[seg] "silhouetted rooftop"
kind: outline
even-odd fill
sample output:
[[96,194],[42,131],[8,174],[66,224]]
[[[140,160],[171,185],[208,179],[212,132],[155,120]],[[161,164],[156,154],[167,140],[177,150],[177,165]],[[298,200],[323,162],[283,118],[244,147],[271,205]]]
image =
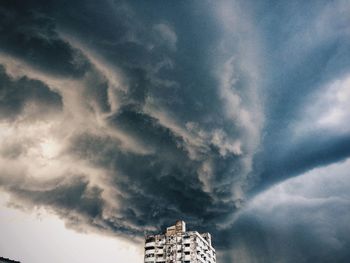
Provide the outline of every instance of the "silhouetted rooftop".
[[2,257],[0,257],[0,263],[20,263],[20,261],[17,261]]

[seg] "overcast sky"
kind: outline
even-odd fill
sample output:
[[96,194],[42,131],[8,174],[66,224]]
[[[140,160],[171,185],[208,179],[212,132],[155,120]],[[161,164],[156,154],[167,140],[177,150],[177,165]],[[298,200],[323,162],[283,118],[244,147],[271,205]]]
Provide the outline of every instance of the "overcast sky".
[[98,258],[103,262],[143,262],[143,234],[161,231],[178,219],[186,220],[189,229],[211,232],[219,263],[291,262],[350,262],[350,256],[350,145],[350,1],[283,1],[265,0],[199,1],[39,0],[5,0],[0,2],[0,208],[0,255],[30,263],[93,262]]

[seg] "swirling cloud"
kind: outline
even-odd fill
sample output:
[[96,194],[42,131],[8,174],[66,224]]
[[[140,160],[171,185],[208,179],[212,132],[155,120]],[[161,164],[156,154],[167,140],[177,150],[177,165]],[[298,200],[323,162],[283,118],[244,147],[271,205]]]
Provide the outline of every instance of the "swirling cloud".
[[[266,207],[266,202],[258,203],[254,197],[275,184],[318,167],[341,161],[349,157],[348,118],[349,49],[348,4],[344,1],[321,4],[317,2],[223,1],[217,4],[206,1],[199,3],[166,2],[142,3],[118,1],[77,1],[69,3],[65,1],[5,1],[0,7],[0,168],[0,189],[10,195],[11,204],[24,207],[43,207],[59,215],[73,229],[98,232],[110,235],[132,236],[137,242],[145,231],[156,231],[179,218],[186,220],[190,226],[213,233],[216,247],[223,252],[222,260],[238,259],[230,251],[243,255],[250,244],[258,250],[259,237],[254,235],[237,250],[238,243],[229,241],[236,233],[245,233],[254,220],[249,207]],[[307,214],[304,204],[296,203],[296,211]],[[270,224],[278,226],[285,218],[278,217]],[[282,247],[280,255],[292,253],[289,247]],[[326,211],[333,204],[325,202],[320,209]],[[311,229],[304,217],[301,229]],[[297,250],[302,256],[304,246],[300,245]],[[310,209],[317,209],[318,204],[310,203]],[[294,241],[304,243],[304,235]],[[288,202],[295,197],[286,195]],[[323,245],[315,243],[313,249]],[[339,208],[344,204],[334,203]]]

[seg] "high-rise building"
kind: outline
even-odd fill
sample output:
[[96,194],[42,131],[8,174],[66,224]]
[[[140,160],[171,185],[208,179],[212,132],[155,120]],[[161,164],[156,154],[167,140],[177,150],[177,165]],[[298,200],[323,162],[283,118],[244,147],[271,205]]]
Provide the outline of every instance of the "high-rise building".
[[145,251],[144,262],[147,263],[216,263],[216,255],[215,250],[211,244],[211,235],[207,233],[200,234],[196,231],[186,231],[186,225],[184,221],[177,221],[176,224],[167,228],[165,234],[148,235],[145,239]]

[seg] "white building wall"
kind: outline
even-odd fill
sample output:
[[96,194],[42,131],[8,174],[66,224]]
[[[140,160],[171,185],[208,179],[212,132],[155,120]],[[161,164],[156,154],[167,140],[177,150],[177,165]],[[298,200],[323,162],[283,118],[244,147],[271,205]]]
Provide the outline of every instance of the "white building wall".
[[178,221],[175,226],[171,226],[167,228],[166,234],[152,235],[147,236],[145,242],[145,253],[144,262],[147,263],[216,263],[216,255],[215,250],[211,245],[211,238],[209,233],[205,233],[201,235],[196,231],[185,231],[186,227],[184,221]]

